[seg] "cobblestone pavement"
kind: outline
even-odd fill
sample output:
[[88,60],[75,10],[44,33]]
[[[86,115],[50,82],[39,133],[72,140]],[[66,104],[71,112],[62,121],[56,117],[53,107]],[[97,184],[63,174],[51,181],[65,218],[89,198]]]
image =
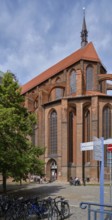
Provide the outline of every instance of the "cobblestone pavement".
[[[49,183],[39,184],[33,183],[29,185],[25,185],[24,187],[19,190],[16,189],[16,187],[14,191],[13,189],[13,195],[14,193],[20,196],[30,197],[31,196],[37,196],[40,198],[45,198],[49,196],[55,197],[56,196],[61,195],[59,196],[63,196],[68,200],[69,200],[71,215],[69,218],[69,220],[87,220],[87,210],[85,209],[86,210],[80,208],[80,202],[92,202],[99,203],[100,199],[100,187],[98,186],[91,186],[93,185],[87,186],[73,186],[68,184],[70,183],[52,182],[54,183]],[[105,185],[104,190],[105,203],[110,203],[110,187]]]

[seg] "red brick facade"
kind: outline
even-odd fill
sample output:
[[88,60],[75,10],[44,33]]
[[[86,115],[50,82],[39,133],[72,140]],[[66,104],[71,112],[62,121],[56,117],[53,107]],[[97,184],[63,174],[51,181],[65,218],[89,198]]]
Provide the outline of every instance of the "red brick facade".
[[[112,137],[105,133],[106,128],[103,123],[104,123],[105,115],[104,110],[106,105],[110,110],[110,121],[112,116],[112,96],[107,95],[107,89],[112,89],[111,85],[107,84],[106,80],[111,79],[112,81],[112,74],[107,74],[107,73],[98,56],[92,43],[88,43],[87,45],[64,59],[27,83],[22,88],[22,95],[25,95],[25,104],[29,111],[35,111],[37,118],[37,125],[35,128],[35,144],[40,146],[45,146],[46,148],[45,154],[43,158],[45,162],[45,171],[47,178],[55,177],[59,180],[68,180],[70,176],[77,176],[82,179],[88,177],[92,180],[93,179],[97,180],[99,177],[99,163],[93,160],[93,151],[85,152],[81,152],[80,147],[80,143],[84,142],[93,141],[93,136],[100,137],[104,136],[107,138]],[[50,124],[54,119],[50,117],[53,111],[55,116],[55,128],[57,133],[50,128]],[[51,152],[51,140],[56,148],[56,153]],[[105,178],[108,178],[108,168],[105,168]],[[87,71],[92,71],[91,80],[89,78]],[[51,139],[50,135],[55,135],[55,143]],[[74,76],[73,81],[71,80],[73,70],[74,72]],[[110,135],[112,135],[112,128],[110,128]]]

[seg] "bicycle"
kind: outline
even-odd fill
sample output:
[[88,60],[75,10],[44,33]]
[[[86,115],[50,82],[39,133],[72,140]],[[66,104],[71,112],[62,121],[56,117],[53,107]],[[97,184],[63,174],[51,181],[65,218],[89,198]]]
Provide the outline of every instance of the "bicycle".
[[6,219],[4,220],[25,220],[25,213],[24,215],[25,211],[25,203],[23,199],[23,198],[14,199],[14,198],[11,200],[9,200],[8,207],[5,212],[4,218]]
[[29,218],[33,219],[31,218],[35,219],[33,218],[38,219],[43,219],[48,217],[48,210],[49,208],[47,200],[43,199],[45,200],[41,200],[39,201],[35,199],[36,200],[31,200],[27,202],[26,206],[25,219],[31,219]]
[[50,198],[51,200],[49,209],[48,220],[57,220],[61,219],[62,220],[70,216],[70,209],[69,205],[68,200],[67,200],[63,197],[61,196],[57,196],[59,197],[51,198]]

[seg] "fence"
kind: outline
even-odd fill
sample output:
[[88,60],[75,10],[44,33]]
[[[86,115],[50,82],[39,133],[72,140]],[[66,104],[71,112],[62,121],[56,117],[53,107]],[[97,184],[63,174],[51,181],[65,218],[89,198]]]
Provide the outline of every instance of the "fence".
[[87,216],[88,216],[87,220],[112,220],[112,206],[108,204],[100,205],[102,204],[87,202],[81,202],[80,204],[80,208],[83,209],[87,209]]

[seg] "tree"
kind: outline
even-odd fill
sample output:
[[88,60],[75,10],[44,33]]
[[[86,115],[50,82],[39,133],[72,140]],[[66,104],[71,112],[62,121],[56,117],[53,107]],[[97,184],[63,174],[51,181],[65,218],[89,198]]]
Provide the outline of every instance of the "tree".
[[12,73],[8,72],[6,73],[5,73],[0,86],[0,172],[2,173],[3,179],[3,187],[4,193],[6,190],[6,182],[8,175],[12,176],[15,180],[19,180],[26,179],[28,173],[32,171],[32,169],[36,167],[36,172],[42,172],[44,164],[42,160],[39,159],[40,155],[44,154],[44,148],[40,147],[33,146],[29,138],[30,135],[32,135],[32,128],[36,122],[36,118],[34,114],[29,112],[28,111],[24,106],[24,98],[21,94],[21,90],[19,85],[15,77]]

